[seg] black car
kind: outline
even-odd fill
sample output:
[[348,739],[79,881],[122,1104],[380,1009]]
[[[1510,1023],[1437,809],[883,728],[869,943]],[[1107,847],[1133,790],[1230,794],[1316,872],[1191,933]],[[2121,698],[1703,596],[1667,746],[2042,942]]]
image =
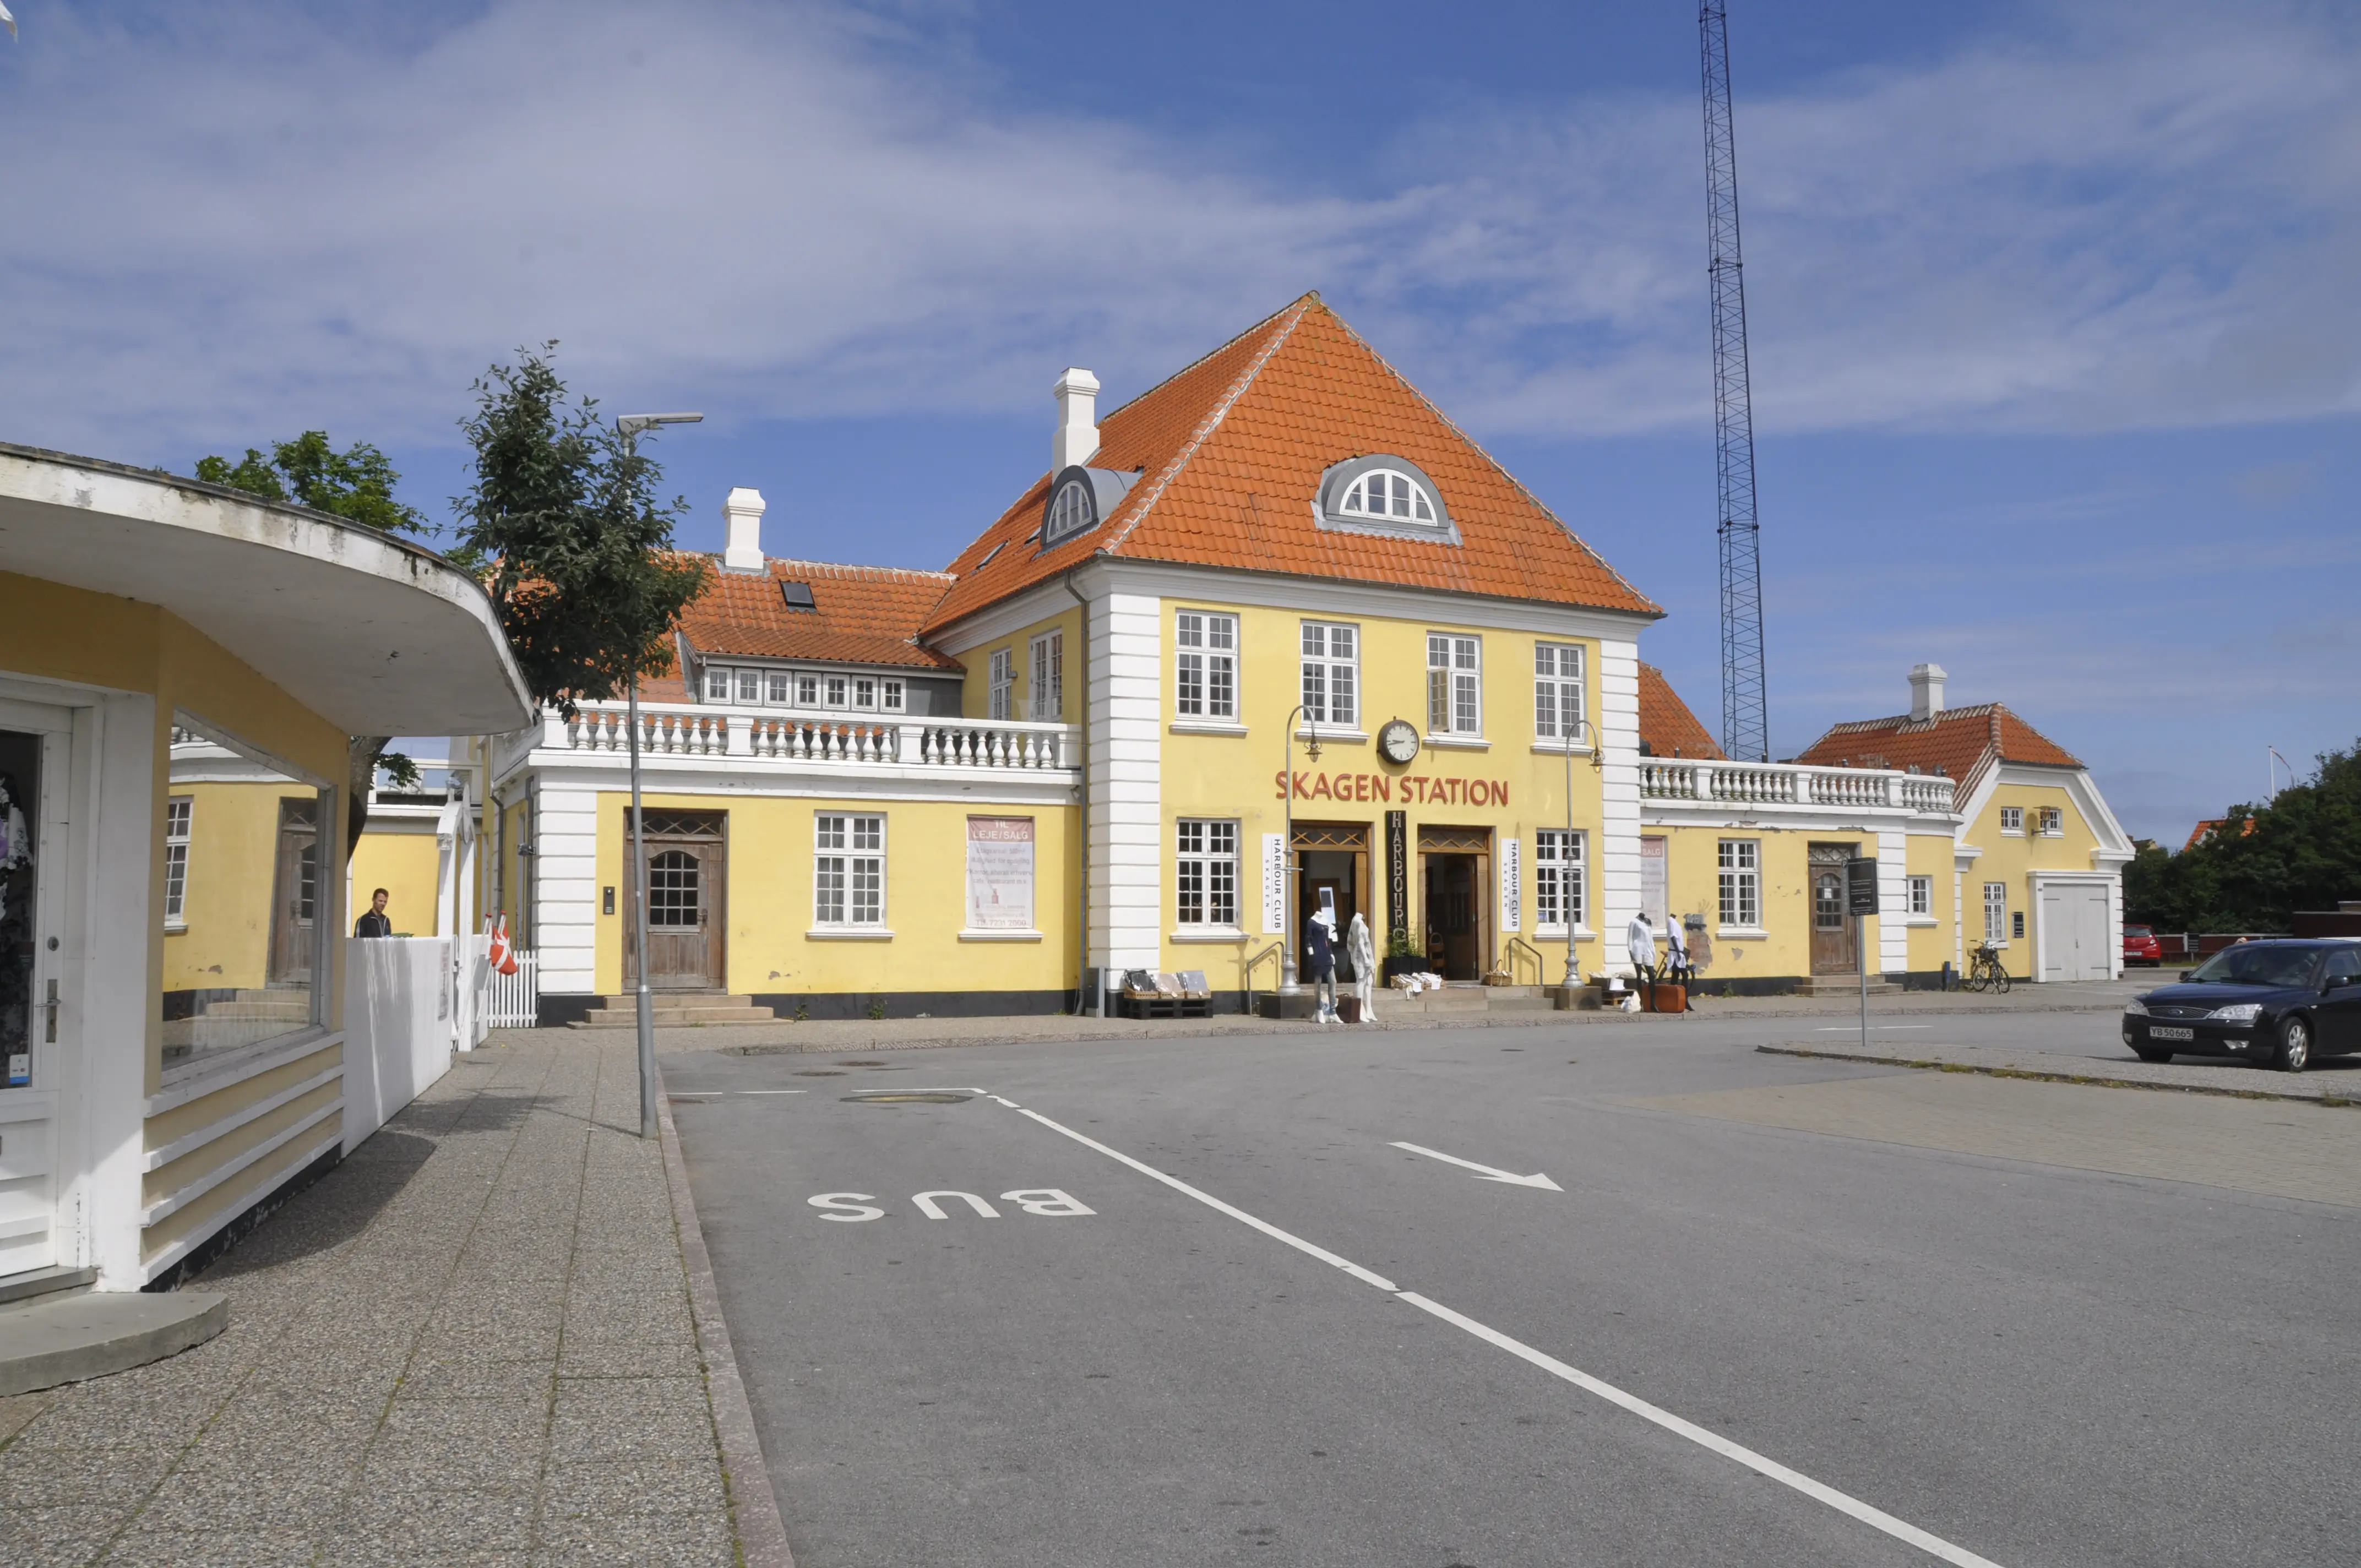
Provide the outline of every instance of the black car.
[[2235,1055],[2257,1065],[2301,1072],[2316,1058],[2361,1050],[2361,941],[2264,940],[2245,942],[2215,953],[2180,981],[2147,992],[2129,1003],[2123,1020],[2123,1040],[2145,1061],[2165,1063],[2177,1053]]

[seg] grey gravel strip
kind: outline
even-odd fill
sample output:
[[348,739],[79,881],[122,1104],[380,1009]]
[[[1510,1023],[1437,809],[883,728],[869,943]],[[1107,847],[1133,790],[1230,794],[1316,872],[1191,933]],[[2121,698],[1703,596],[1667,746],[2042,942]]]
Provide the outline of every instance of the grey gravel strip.
[[794,1561],[720,1304],[709,1255],[703,1237],[667,1094],[659,1093],[657,1104],[664,1165],[689,1289],[693,1317],[707,1376],[708,1401],[722,1455],[724,1482],[745,1568],[794,1568]]
[[2361,1075],[2350,1075],[2352,1082],[2314,1075],[2259,1074],[2237,1065],[2224,1069],[2254,1080],[2220,1081],[2199,1076],[2213,1069],[2131,1063],[2105,1063],[2093,1059],[1972,1047],[1938,1047],[1943,1055],[1923,1058],[1905,1058],[1869,1052],[1795,1046],[1758,1045],[1758,1053],[1949,1072],[2246,1099],[2306,1102],[2334,1108],[2356,1108]]

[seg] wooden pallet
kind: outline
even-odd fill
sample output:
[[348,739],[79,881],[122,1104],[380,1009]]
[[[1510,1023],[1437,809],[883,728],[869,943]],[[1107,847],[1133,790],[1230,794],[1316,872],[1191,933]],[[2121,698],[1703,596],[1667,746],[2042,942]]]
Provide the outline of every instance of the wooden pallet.
[[1119,1010],[1122,1016],[1132,1018],[1167,1018],[1210,1017],[1212,999],[1208,996],[1195,997],[1136,993],[1126,991],[1119,996]]

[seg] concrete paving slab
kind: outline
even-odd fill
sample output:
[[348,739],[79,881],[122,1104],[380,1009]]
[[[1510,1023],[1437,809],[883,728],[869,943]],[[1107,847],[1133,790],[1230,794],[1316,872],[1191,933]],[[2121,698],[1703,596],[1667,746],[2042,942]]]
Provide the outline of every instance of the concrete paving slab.
[[158,1293],[83,1291],[36,1297],[0,1307],[0,1395],[20,1394],[114,1374],[174,1355],[221,1332],[228,1324],[227,1298],[201,1290]]

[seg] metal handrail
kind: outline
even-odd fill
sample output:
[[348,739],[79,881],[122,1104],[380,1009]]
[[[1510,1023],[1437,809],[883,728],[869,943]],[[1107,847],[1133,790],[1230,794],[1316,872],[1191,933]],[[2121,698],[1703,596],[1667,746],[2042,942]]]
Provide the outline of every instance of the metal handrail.
[[1257,1010],[1257,992],[1252,981],[1252,974],[1257,966],[1265,960],[1280,958],[1287,941],[1282,938],[1246,959],[1241,972],[1246,992],[1246,1012],[1251,1014]]
[[1546,970],[1545,960],[1540,951],[1517,935],[1509,935],[1506,939],[1503,949],[1504,955],[1510,961],[1511,982],[1521,983],[1516,981],[1515,961],[1519,948],[1532,959],[1535,985],[1545,983]]

